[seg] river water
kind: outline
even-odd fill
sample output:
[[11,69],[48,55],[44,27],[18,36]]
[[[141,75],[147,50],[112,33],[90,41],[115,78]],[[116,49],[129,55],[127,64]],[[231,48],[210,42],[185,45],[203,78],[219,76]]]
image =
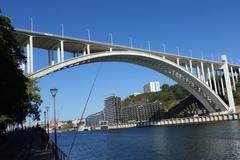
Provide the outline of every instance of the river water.
[[[98,131],[78,132],[78,134],[72,151],[71,158],[73,160],[141,160],[192,160],[190,159],[199,160],[203,159],[216,160],[240,159],[240,121],[227,121],[225,122],[212,123],[204,124],[182,125],[157,127],[135,128],[115,130],[105,131]],[[67,153],[75,131],[58,133],[58,143],[62,150]]]

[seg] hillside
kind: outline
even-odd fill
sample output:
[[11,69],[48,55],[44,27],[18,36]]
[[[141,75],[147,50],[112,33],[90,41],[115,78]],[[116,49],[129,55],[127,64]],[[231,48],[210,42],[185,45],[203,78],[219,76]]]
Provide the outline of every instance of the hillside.
[[[163,91],[152,93],[144,93],[136,96],[132,95],[126,98],[122,101],[122,108],[133,105],[139,105],[150,102],[159,101],[163,104],[165,112],[166,111],[167,111],[174,106],[184,99],[191,95],[188,91],[179,85],[177,84],[170,86],[166,84],[165,84],[161,86],[162,90]],[[234,97],[235,105],[238,106],[240,106],[240,83],[240,79],[236,84],[237,91],[235,92],[234,93]],[[239,107],[239,111],[240,109],[240,107]]]
[[165,111],[167,111],[172,107],[174,106],[182,100],[190,95],[190,93],[182,87],[181,86],[177,84],[170,86],[166,84],[165,84],[161,86],[162,90],[163,91],[152,93],[144,93],[136,96],[132,95],[128,97],[122,101],[122,106],[123,108],[127,106],[136,105],[140,105],[144,103],[157,101],[157,100],[161,102],[163,104]]

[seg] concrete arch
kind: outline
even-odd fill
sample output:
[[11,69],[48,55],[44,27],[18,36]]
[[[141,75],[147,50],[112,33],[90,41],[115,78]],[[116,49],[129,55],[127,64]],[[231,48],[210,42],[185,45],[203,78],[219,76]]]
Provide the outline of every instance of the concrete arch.
[[57,64],[48,67],[36,72],[29,76],[31,78],[37,79],[44,76],[57,71],[71,67],[88,63],[99,62],[114,61],[125,62],[139,65],[147,67],[152,69],[165,75],[179,83],[183,87],[189,91],[192,94],[207,108],[209,112],[215,112],[219,110],[224,111],[228,111],[228,105],[208,86],[194,75],[185,69],[181,66],[176,64],[176,63],[161,57],[158,55],[145,52],[131,51],[114,51],[110,52],[101,52],[87,55],[73,58]]

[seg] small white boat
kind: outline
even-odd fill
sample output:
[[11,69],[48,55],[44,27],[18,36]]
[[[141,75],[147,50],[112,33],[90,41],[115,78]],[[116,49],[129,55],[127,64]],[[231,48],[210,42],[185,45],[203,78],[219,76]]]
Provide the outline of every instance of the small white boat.
[[90,131],[92,129],[90,127],[82,126],[81,125],[78,129],[78,131]]

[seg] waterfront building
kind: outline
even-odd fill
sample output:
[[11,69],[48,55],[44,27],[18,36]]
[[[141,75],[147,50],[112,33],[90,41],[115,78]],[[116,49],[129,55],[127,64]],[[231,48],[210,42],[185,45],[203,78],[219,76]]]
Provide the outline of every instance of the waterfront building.
[[108,97],[104,100],[104,120],[109,122],[108,123],[109,125],[113,124],[117,124],[120,123],[120,119],[121,117],[120,113],[121,103],[121,98],[117,96],[113,95]]
[[72,119],[72,124],[74,128],[77,128],[82,125],[86,125],[86,119],[81,119],[83,120],[77,119],[73,120]]
[[126,123],[129,123],[137,121],[151,121],[160,120],[164,118],[165,112],[162,105],[163,104],[158,101],[151,103],[146,103],[141,105],[129,106],[122,109],[122,121]]
[[157,81],[153,82],[150,82],[146,84],[145,84],[143,88],[144,88],[144,93],[157,92],[161,90],[160,85],[161,84]]
[[87,118],[86,116],[86,126],[92,127],[95,126],[99,126],[99,123],[104,120],[104,115],[103,111],[99,111],[101,112],[98,112],[88,116]]

